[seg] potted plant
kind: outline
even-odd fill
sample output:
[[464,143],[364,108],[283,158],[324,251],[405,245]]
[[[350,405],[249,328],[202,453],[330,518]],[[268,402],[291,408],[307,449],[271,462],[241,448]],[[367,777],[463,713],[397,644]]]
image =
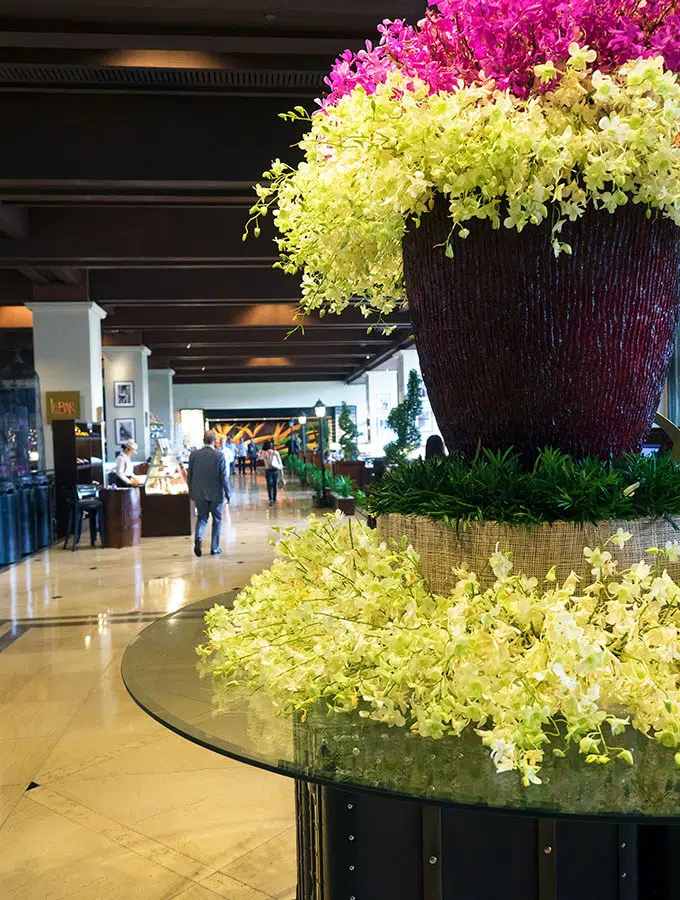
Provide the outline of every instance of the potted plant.
[[333,471],[335,475],[348,477],[362,487],[365,483],[365,465],[363,461],[358,459],[359,455],[358,441],[359,437],[359,430],[348,404],[343,401],[338,422],[340,433],[339,442],[343,455],[343,459],[335,462],[333,466]]
[[333,475],[331,481],[330,491],[331,509],[339,510],[346,515],[354,515],[356,510],[355,494],[356,490],[355,486],[351,478],[341,475]]
[[417,426],[418,416],[422,414],[423,408],[421,393],[421,380],[416,370],[411,370],[409,374],[405,396],[402,402],[390,411],[387,421],[388,427],[396,433],[396,440],[387,444],[384,449],[387,465],[394,465],[405,459],[409,453],[419,448],[421,444],[421,433]]
[[388,324],[390,312],[407,298],[424,378],[440,429],[450,450],[472,454],[479,443],[494,450],[514,446],[530,462],[546,444],[580,457],[617,455],[638,448],[658,406],[677,325],[680,284],[680,84],[680,13],[674,0],[640,3],[617,0],[546,2],[439,0],[416,27],[399,20],[381,24],[379,44],[339,58],[328,80],[330,92],[313,116],[299,106],[289,116],[310,122],[301,144],[305,159],[296,169],[276,160],[257,191],[254,220],[272,210],[279,232],[280,266],[288,273],[303,271],[301,312],[340,312],[352,303]]

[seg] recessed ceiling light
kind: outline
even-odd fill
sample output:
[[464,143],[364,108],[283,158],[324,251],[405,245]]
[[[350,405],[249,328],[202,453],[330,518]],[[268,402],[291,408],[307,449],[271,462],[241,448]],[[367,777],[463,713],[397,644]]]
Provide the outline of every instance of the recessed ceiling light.
[[264,16],[265,21],[270,22],[274,22],[276,19],[276,14],[272,13],[266,13]]
[[189,343],[186,345],[186,349],[191,349],[191,343]]
[[206,369],[206,368],[204,365],[201,370],[201,371],[205,371]]

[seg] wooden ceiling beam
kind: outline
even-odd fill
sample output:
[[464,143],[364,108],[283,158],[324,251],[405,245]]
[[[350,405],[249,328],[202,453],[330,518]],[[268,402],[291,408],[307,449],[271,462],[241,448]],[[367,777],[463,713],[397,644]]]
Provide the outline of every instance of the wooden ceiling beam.
[[[200,373],[189,375],[174,376],[173,380],[176,384],[217,383],[252,383],[281,381],[283,374],[279,370],[273,371],[252,370],[248,369],[237,372],[217,373]],[[322,371],[314,372],[305,370],[297,372],[293,375],[285,377],[285,381],[307,381],[311,382],[330,381],[346,382],[346,377],[340,376],[335,372]]]
[[24,207],[11,205],[0,201],[0,238],[8,238],[14,240],[24,240],[28,235],[28,212]]
[[90,273],[90,298],[103,305],[142,304],[158,303],[162,304],[199,302],[206,303],[244,302],[266,298],[270,302],[297,302],[300,296],[300,279],[286,275],[279,269],[268,267],[259,269],[255,277],[251,269],[203,268],[189,267],[93,269]]
[[158,322],[153,329],[123,330],[108,326],[106,318],[102,324],[105,343],[131,344],[140,343],[163,351],[165,356],[174,350],[183,350],[188,343],[194,348],[251,349],[274,350],[281,351],[288,348],[309,347],[319,348],[352,346],[369,351],[391,346],[394,341],[392,336],[387,336],[376,330],[369,334],[365,331],[353,328],[326,328],[322,326],[307,327],[304,333],[298,331],[286,337],[289,329],[285,327],[245,327],[238,329],[213,329],[208,332],[195,329],[187,330],[185,334],[180,334],[174,329],[164,330],[162,321]]
[[41,267],[128,266],[137,262],[162,266],[176,263],[191,266],[219,266],[225,263],[262,264],[268,267],[276,258],[271,225],[263,226],[263,238],[243,242],[241,238],[248,212],[238,208],[142,207],[35,207],[31,209],[31,232],[26,239],[8,242],[0,241],[0,259],[3,265]]
[[[322,328],[329,332],[335,329],[354,329],[364,334],[372,323],[356,309],[349,309],[339,316],[328,315],[322,319],[316,316],[298,320],[295,305],[264,302],[238,306],[204,306],[198,303],[193,307],[172,307],[156,310],[151,307],[119,307],[110,313],[105,321],[107,329],[136,330],[180,330],[185,334],[187,343],[191,342],[191,333],[211,331],[215,329],[267,328],[278,327],[285,334],[303,322],[305,327]],[[403,310],[390,315],[386,323],[400,330],[411,330],[408,314]]]

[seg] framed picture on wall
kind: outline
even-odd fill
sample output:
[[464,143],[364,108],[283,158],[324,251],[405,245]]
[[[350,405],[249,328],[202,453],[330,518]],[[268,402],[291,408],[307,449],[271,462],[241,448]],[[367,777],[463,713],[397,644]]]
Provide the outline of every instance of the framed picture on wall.
[[114,390],[114,407],[121,408],[129,408],[134,407],[134,381],[116,381],[113,386]]
[[130,440],[136,440],[136,424],[134,418],[121,418],[114,420],[115,428],[115,442],[117,445],[121,445]]

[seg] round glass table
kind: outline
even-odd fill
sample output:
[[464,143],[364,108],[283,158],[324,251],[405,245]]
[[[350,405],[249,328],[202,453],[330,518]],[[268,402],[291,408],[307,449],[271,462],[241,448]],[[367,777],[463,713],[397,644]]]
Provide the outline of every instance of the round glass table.
[[672,752],[635,733],[626,739],[638,761],[633,768],[621,763],[587,767],[579,756],[547,760],[541,774],[544,783],[524,788],[516,773],[498,774],[478,736],[433,740],[361,719],[358,715],[328,714],[325,708],[310,710],[304,721],[278,716],[266,697],[215,681],[203,672],[195,648],[203,641],[203,613],[216,602],[230,605],[234,595],[229,593],[190,605],[151,624],[126,648],[121,671],[129,693],[146,712],[180,735],[224,755],[295,779],[298,826],[298,900],[555,900],[646,900],[680,898],[680,805],[680,769],[675,765]]

